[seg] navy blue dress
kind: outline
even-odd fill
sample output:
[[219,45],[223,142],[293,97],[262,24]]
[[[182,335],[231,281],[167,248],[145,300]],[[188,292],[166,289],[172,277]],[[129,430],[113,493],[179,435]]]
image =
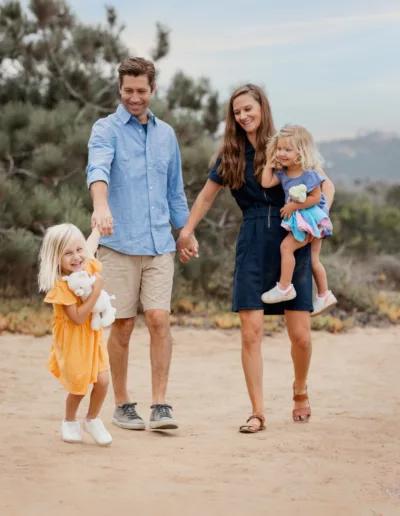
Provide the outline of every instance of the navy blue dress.
[[[296,298],[291,301],[268,305],[263,303],[261,299],[262,293],[274,287],[280,278],[281,261],[280,244],[287,234],[286,230],[281,227],[280,209],[284,206],[284,193],[281,185],[265,190],[254,177],[254,167],[255,149],[247,139],[246,141],[245,158],[246,162],[245,171],[245,183],[237,190],[230,191],[243,213],[243,219],[237,241],[235,267],[233,286],[233,303],[232,310],[236,312],[243,310],[264,310],[265,315],[276,315],[283,314],[285,310],[313,311],[312,296],[312,277],[310,244],[295,252],[296,265],[293,278],[293,283],[297,293]],[[208,178],[222,186],[221,176],[217,172],[219,160],[208,173]]]

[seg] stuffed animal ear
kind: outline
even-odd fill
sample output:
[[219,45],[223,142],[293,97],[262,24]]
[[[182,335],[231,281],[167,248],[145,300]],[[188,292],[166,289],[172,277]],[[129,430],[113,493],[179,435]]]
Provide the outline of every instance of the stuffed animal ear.
[[62,276],[62,278],[60,278],[64,281],[67,281],[68,280],[68,276]]

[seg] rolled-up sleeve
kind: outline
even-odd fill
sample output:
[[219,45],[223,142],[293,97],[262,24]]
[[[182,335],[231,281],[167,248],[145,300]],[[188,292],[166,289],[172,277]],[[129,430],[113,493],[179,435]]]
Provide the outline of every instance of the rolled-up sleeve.
[[174,143],[174,152],[168,168],[168,184],[167,197],[170,214],[170,219],[173,225],[177,229],[182,228],[186,222],[189,214],[186,196],[184,190],[181,163],[181,158],[178,143],[175,134],[173,135]]
[[103,181],[109,184],[110,180],[111,165],[115,154],[115,137],[106,119],[101,119],[94,124],[88,146],[89,151],[88,158],[88,164],[86,169],[87,177],[87,185],[90,189],[91,184],[98,181]]

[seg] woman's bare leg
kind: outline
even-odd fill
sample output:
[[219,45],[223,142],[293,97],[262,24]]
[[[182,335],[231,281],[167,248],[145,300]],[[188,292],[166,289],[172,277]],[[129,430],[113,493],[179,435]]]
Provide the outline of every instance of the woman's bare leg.
[[[241,324],[242,348],[242,364],[252,408],[252,413],[264,414],[263,393],[263,363],[261,351],[261,346],[263,335],[264,314],[263,310],[242,310],[239,312]],[[253,418],[250,422],[252,426],[259,427],[261,422]]]
[[[312,354],[311,335],[311,322],[310,313],[306,311],[294,311],[286,310],[285,315],[289,337],[291,341],[291,354],[293,362],[294,372],[294,382],[296,394],[306,394],[307,379]],[[304,408],[309,406],[308,400],[295,402],[294,409]],[[298,420],[304,421],[307,418],[304,416],[298,416]]]

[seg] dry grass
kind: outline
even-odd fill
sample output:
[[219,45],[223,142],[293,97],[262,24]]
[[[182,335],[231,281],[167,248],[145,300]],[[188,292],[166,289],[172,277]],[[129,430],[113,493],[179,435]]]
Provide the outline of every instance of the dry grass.
[[[366,309],[362,310],[355,308],[349,311],[344,311],[340,305],[329,314],[316,317],[312,319],[312,329],[316,331],[327,331],[333,333],[342,332],[353,326],[369,324],[398,324],[400,320],[400,294],[395,292],[376,291],[374,296],[371,291],[371,298],[365,299],[358,304],[366,303]],[[31,334],[35,336],[42,336],[51,333],[52,308],[44,304],[40,298],[28,299],[18,299],[5,297],[0,297],[0,332]],[[230,305],[207,301],[198,302],[189,298],[182,298],[173,303],[171,318],[171,325],[187,326],[198,328],[206,328],[234,329],[240,327],[239,314],[230,312]],[[281,331],[285,328],[285,321],[283,316],[265,316],[264,321],[264,334],[270,334]],[[344,291],[336,292],[339,299],[344,297]],[[357,288],[357,285],[353,285],[353,296]]]

